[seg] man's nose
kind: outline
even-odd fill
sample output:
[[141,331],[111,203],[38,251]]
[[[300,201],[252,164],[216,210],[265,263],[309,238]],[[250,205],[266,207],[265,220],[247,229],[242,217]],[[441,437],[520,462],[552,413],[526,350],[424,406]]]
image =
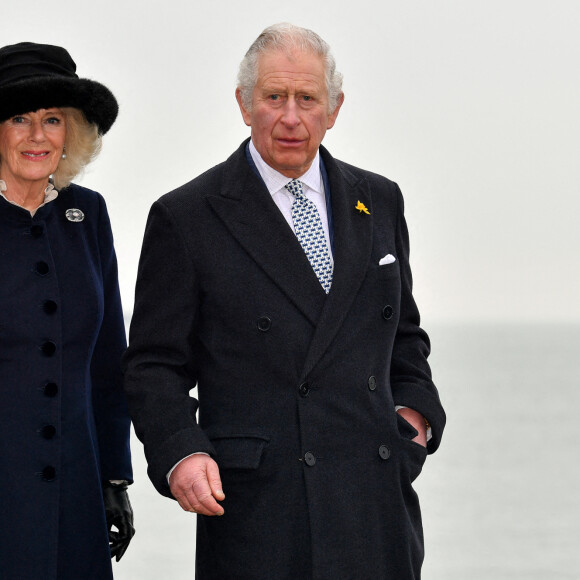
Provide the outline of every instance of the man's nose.
[[300,122],[298,111],[298,106],[295,98],[291,97],[292,98],[288,98],[285,104],[283,113],[282,120],[286,126],[292,127],[297,126]]

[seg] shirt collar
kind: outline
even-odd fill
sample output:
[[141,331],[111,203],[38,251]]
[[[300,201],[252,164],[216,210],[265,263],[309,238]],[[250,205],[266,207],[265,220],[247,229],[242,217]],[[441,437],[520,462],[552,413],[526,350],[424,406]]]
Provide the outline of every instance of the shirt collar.
[[[249,150],[252,158],[267,188],[271,195],[283,189],[291,179],[275,170],[264,161],[250,139]],[[321,176],[319,152],[317,151],[316,155],[309,169],[301,176],[297,178],[306,186],[315,192],[323,194],[324,190]]]
[[[39,208],[54,200],[58,197],[58,191],[55,189],[53,184],[50,182],[44,191],[44,199],[43,203],[38,206],[35,210],[30,211],[32,217]],[[8,190],[5,181],[0,180],[0,196],[13,205],[19,207],[23,207],[15,202],[7,198],[3,193]]]

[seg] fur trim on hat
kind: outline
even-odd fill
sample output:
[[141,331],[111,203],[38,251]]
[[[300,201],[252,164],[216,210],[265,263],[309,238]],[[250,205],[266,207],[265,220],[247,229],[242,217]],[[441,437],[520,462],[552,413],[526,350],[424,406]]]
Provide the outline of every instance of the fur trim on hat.
[[57,76],[38,76],[7,84],[0,88],[0,123],[14,116],[52,107],[73,107],[82,111],[89,122],[97,125],[100,134],[103,135],[110,129],[118,114],[118,104],[112,92],[106,87],[98,82],[87,79],[69,78]]

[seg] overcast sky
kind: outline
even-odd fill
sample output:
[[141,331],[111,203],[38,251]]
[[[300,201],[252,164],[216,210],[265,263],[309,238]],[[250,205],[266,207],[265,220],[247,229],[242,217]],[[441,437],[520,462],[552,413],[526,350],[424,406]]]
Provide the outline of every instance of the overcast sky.
[[250,132],[243,123],[234,96],[237,67],[248,46],[266,25],[286,20],[315,30],[331,45],[344,79],[345,101],[336,124],[323,141],[335,157],[397,180],[405,196],[416,294],[425,323],[451,321],[580,322],[580,275],[577,255],[580,248],[580,177],[578,173],[580,154],[580,4],[576,0],[426,1],[356,0],[219,2],[172,0],[145,3],[132,0],[80,3],[76,0],[30,1],[25,3],[3,2],[0,20],[1,45],[30,41],[58,44],[67,48],[77,63],[79,75],[103,82],[117,95],[121,109],[119,119],[104,141],[103,153],[78,182],[102,193],[107,199],[115,236],[125,311],[131,312],[137,264],[147,212],[155,199],[225,159]]

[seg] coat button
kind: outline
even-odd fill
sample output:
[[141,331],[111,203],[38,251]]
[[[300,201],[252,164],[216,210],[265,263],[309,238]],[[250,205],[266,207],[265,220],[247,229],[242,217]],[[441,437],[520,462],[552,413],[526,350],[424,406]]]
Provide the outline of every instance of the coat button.
[[48,439],[52,439],[56,434],[56,428],[52,425],[46,425],[42,428],[41,433],[43,438]]
[[57,308],[57,304],[55,301],[51,300],[46,300],[43,304],[43,308],[45,313],[48,314],[53,314],[56,312]]
[[374,391],[376,390],[376,379],[374,376],[370,376],[368,380],[368,386],[369,390]]
[[56,350],[56,345],[54,342],[50,341],[46,341],[41,347],[42,353],[46,356],[52,356],[55,354]]
[[393,314],[393,310],[392,306],[388,305],[383,308],[382,315],[385,320],[389,320],[392,318]]
[[48,274],[50,269],[47,263],[43,261],[38,261],[40,262],[37,262],[35,267],[36,271],[39,275],[44,276]]
[[46,466],[42,471],[42,478],[46,481],[52,481],[55,479],[56,475],[56,471],[54,467],[52,466]]
[[310,387],[308,382],[305,382],[300,385],[298,389],[300,396],[305,397],[307,397],[310,391]]
[[43,235],[43,231],[44,233],[43,227],[37,224],[33,225],[30,229],[31,236],[36,239]]
[[257,326],[259,330],[265,332],[271,329],[271,320],[268,316],[263,316],[258,319]]
[[56,396],[58,392],[58,388],[57,384],[53,382],[48,382],[44,387],[44,392],[45,396],[50,397],[54,397]]
[[310,452],[306,452],[304,456],[304,460],[306,464],[307,465],[311,467],[315,465],[316,461],[316,460],[315,456]]
[[379,448],[379,455],[381,459],[385,460],[389,459],[390,455],[390,451],[388,447],[385,445],[381,445]]

